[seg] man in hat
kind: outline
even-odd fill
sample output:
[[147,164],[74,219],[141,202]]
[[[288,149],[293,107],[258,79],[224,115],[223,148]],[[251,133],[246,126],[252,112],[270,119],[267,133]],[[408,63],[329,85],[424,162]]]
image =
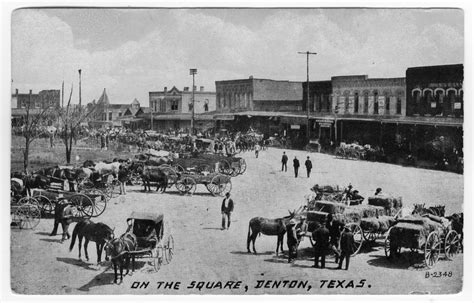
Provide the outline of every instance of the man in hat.
[[382,189],[381,188],[377,188],[374,194],[375,196],[380,195],[382,195]]
[[354,243],[354,236],[352,232],[350,231],[349,227],[346,226],[341,236],[341,254],[339,260],[339,264],[338,269],[342,269],[342,264],[344,259],[346,260],[345,265],[345,269],[348,270],[349,266],[350,259],[351,253],[351,249]]
[[283,152],[282,159],[281,158],[282,168],[282,172],[284,169],[285,173],[287,171],[287,167],[288,157],[285,152]]
[[313,232],[312,237],[315,242],[314,249],[315,255],[315,259],[313,267],[318,268],[319,266],[319,259],[321,259],[321,268],[325,268],[325,259],[327,251],[329,244],[330,235],[329,231],[325,225],[325,218],[320,219],[320,226]]
[[310,156],[307,156],[307,161],[306,159],[305,163],[307,174],[308,179],[310,176],[310,175],[312,168],[312,163],[309,157]]
[[330,237],[329,246],[330,249],[334,252],[335,256],[335,262],[338,263],[340,252],[338,248],[339,244],[340,234],[341,236],[340,223],[335,220],[334,219],[332,214],[328,214],[326,224],[326,228],[328,229]]
[[295,157],[293,161],[293,164],[295,176],[296,179],[298,176],[298,172],[300,165],[299,161],[295,155]]
[[226,225],[225,224],[227,218],[227,229],[229,229],[231,221],[231,213],[234,209],[234,205],[233,201],[230,197],[230,192],[227,192],[225,197],[222,202],[221,208],[222,220],[222,230],[226,229]]
[[296,228],[297,221],[295,219],[291,219],[287,226],[286,225],[287,235],[288,255],[288,263],[292,263],[297,257],[298,236]]

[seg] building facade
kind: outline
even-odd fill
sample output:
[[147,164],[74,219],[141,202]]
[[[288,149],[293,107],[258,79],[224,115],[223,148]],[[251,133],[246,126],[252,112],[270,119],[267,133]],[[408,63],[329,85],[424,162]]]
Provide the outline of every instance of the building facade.
[[[189,129],[191,125],[193,106],[193,92],[186,86],[182,91],[174,87],[169,91],[165,86],[163,91],[159,91],[149,92],[149,104],[152,114],[151,122],[154,130],[183,129]],[[216,92],[206,91],[202,85],[199,89],[194,91],[194,111],[195,127],[199,129],[204,129],[212,127],[212,116],[208,113],[216,111]]]
[[16,89],[14,94],[12,94],[11,99],[11,119],[12,125],[20,125],[24,122],[23,118],[26,114],[27,110],[29,111],[29,115],[37,115],[44,111],[45,108],[56,108],[60,107],[60,90],[43,90],[34,95],[31,89],[28,93],[19,93],[18,89]]

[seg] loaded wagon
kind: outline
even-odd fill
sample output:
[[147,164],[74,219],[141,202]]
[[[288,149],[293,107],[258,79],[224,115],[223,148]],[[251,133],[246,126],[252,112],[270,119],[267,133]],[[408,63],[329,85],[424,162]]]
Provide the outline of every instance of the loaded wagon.
[[448,219],[431,215],[424,216],[412,215],[398,219],[396,224],[389,230],[386,236],[384,245],[386,258],[392,260],[401,253],[401,248],[409,249],[413,253],[422,251],[424,263],[427,268],[432,268],[437,262],[441,254],[445,255],[446,259],[451,260],[453,256],[460,252],[461,248],[461,244],[460,235],[452,229]]
[[165,227],[164,215],[159,213],[143,212],[132,212],[132,214],[127,218],[128,228],[127,232],[133,233],[137,239],[137,247],[135,251],[128,252],[138,258],[148,259],[152,264],[155,271],[159,270],[163,263],[169,264],[173,258],[174,250],[174,240],[172,235],[167,231],[168,235],[164,237]]

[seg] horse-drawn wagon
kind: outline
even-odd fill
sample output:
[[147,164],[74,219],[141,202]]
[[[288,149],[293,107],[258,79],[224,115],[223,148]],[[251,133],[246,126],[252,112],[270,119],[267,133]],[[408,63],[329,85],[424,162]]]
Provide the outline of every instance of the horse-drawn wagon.
[[452,229],[448,219],[432,215],[421,216],[419,215],[412,215],[398,219],[396,224],[390,228],[386,236],[384,245],[386,257],[391,260],[400,255],[402,248],[410,249],[411,254],[421,251],[424,259],[424,263],[427,268],[432,268],[437,262],[441,254],[445,255],[446,259],[451,260],[455,254],[459,253],[461,249],[461,241],[460,236],[456,231]]
[[39,223],[41,218],[41,210],[36,200],[25,197],[18,200],[14,198],[11,199],[10,210],[11,217],[11,221],[12,225],[17,226],[21,229],[32,229],[36,227]]
[[143,212],[134,212],[126,219],[129,226],[127,231],[133,234],[137,240],[137,249],[128,253],[135,258],[148,258],[151,262],[155,271],[159,270],[163,263],[169,264],[173,258],[174,252],[174,240],[172,235],[167,230],[167,237],[164,236],[165,228],[165,224],[164,215],[159,213]]

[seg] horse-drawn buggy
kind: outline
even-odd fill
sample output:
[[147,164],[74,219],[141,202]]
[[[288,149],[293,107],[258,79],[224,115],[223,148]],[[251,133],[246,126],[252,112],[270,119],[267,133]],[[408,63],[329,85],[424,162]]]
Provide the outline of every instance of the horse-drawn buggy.
[[461,249],[461,235],[452,228],[450,220],[430,214],[422,215],[415,214],[398,219],[396,224],[389,229],[385,239],[385,253],[388,259],[392,260],[396,257],[401,255],[401,248],[409,249],[412,256],[420,251],[423,255],[424,263],[427,268],[432,268],[437,262],[441,254],[444,254],[446,259],[451,260]]
[[162,264],[169,264],[173,258],[174,250],[174,240],[172,235],[167,231],[167,235],[164,237],[165,229],[165,224],[164,215],[159,213],[143,212],[132,212],[132,214],[127,218],[128,228],[127,232],[131,233],[136,237],[137,245],[135,250],[128,252],[133,258],[148,258],[151,262],[155,271],[159,270]]
[[37,200],[29,197],[23,197],[19,196],[17,190],[20,189],[15,186],[12,180],[11,197],[10,211],[11,217],[11,226],[17,226],[21,229],[32,229],[36,227],[39,223],[41,218],[41,209]]
[[323,219],[327,219],[330,214],[333,218],[334,222],[340,226],[348,227],[354,236],[354,241],[352,249],[352,255],[356,255],[360,250],[364,241],[375,242],[381,235],[385,234],[396,221],[398,214],[402,207],[401,198],[390,198],[385,199],[391,202],[381,203],[379,199],[368,199],[369,204],[364,204],[352,205],[344,203],[331,201],[310,200],[304,208],[302,213],[306,219],[306,234],[311,240],[311,235],[320,225]]

